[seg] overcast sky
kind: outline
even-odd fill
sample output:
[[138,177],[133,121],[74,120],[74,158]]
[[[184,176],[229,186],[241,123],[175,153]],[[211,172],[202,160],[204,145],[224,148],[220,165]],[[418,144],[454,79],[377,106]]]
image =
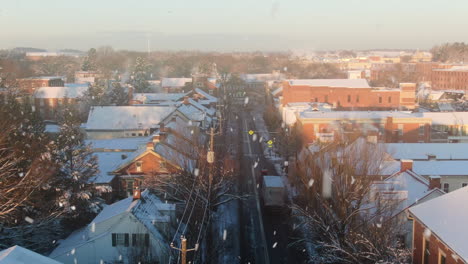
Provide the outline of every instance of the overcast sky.
[[219,51],[248,50],[291,50],[304,51],[332,49],[411,48],[427,49],[436,44],[447,42],[468,42],[468,0],[282,0],[106,0],[1,0],[0,9],[0,48],[25,47],[36,47],[54,50],[65,48],[85,49],[106,45],[110,45],[117,49],[146,50],[149,39],[151,50],[215,50]]

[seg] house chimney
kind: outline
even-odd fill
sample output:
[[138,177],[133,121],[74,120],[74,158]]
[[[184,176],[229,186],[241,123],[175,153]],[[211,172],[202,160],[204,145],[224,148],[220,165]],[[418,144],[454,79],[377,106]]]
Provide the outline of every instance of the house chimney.
[[141,197],[141,191],[137,185],[134,189],[133,194],[133,198],[134,202],[135,200],[139,200]]
[[428,154],[427,157],[428,155],[428,159],[429,161],[433,161],[437,160],[437,159],[436,155],[432,154]]
[[189,98],[190,97],[186,96],[184,98],[183,104],[188,105],[189,103]]
[[156,144],[157,143],[160,141],[160,134],[156,135],[153,135],[152,139],[152,143]]
[[413,160],[403,160],[399,161],[401,162],[400,168],[401,166],[400,172],[405,172],[407,170],[412,170],[413,168]]
[[431,190],[437,188],[441,189],[441,183],[440,181],[441,177],[439,176],[430,176],[429,179],[429,189]]
[[154,143],[152,142],[147,142],[146,145],[146,150],[154,150]]

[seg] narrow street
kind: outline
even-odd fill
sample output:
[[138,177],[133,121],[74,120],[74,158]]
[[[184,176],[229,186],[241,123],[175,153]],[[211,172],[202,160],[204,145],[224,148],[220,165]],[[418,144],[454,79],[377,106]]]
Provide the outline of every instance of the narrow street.
[[261,204],[259,182],[261,179],[260,174],[262,169],[267,169],[272,176],[276,174],[274,166],[264,157],[262,148],[258,140],[246,132],[250,130],[255,130],[255,122],[250,112],[246,111],[241,111],[231,114],[228,125],[233,136],[236,140],[241,152],[240,159],[239,189],[241,193],[249,195],[248,198],[241,201],[240,206],[241,259],[240,263],[303,263],[300,252],[287,246],[292,242],[291,234],[290,217],[288,214],[272,214],[267,212],[263,209]]

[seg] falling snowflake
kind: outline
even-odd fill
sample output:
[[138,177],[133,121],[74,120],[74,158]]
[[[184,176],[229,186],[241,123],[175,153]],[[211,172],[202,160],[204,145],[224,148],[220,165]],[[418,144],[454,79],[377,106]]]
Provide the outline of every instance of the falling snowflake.
[[91,227],[91,232],[93,232],[94,234],[95,230],[95,222],[92,222]]
[[254,143],[257,139],[257,134],[253,134],[252,137],[252,141],[254,141]]
[[225,241],[227,237],[227,231],[228,230],[224,229],[223,234],[223,240]]
[[273,233],[274,237],[275,236],[277,232],[276,233],[276,229]]
[[73,248],[70,253],[73,255],[75,254],[75,248]]
[[257,189],[260,187],[258,183],[257,185]]
[[312,185],[314,184],[314,179],[310,179],[308,183],[308,186],[309,188],[313,186]]
[[21,171],[19,174],[19,177],[23,177],[24,175],[23,171],[22,173]]
[[193,176],[198,176],[199,174],[199,169],[197,168],[195,168],[193,174],[195,175]]
[[258,162],[254,162],[254,167],[255,169],[258,165]]
[[276,247],[278,243],[279,242],[275,242],[272,247],[272,248],[276,248]]
[[191,132],[192,136],[194,134],[194,130],[191,130],[190,134]]
[[351,177],[351,185],[353,185],[355,181],[355,179],[352,175]]
[[76,210],[76,207],[74,206],[69,207],[72,209],[70,210]]
[[27,216],[25,217],[25,221],[31,224],[35,221],[31,218]]
[[249,101],[249,98],[247,97],[245,97],[244,101],[244,105],[247,105]]
[[426,239],[429,239],[431,236],[431,232],[432,234],[431,230],[426,228],[427,229],[425,229],[423,234]]
[[259,140],[260,143],[264,142],[263,141],[263,137],[261,136]]

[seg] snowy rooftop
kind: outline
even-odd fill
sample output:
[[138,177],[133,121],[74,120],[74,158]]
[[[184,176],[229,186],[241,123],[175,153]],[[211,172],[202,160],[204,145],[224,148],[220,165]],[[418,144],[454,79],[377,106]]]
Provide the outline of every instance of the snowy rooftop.
[[89,114],[86,129],[89,130],[127,130],[145,129],[158,127],[160,122],[172,112],[175,110],[175,107],[169,106],[104,106],[102,107],[92,107]]
[[44,256],[22,247],[17,245],[1,251],[0,252],[0,264],[59,264],[61,263],[49,258]]
[[243,74],[240,76],[242,80],[243,80],[247,82],[253,82],[260,81],[264,82],[265,81],[276,80],[280,80],[284,78],[284,75],[280,73],[264,73],[262,74]]
[[282,92],[283,91],[283,87],[280,87],[271,92],[273,96],[275,96]]
[[332,87],[355,88],[370,88],[370,87],[366,79],[296,79],[292,80],[288,80],[289,84],[292,86],[319,86]]
[[[426,161],[414,160],[413,163],[413,167],[412,171],[420,175],[425,176],[463,176],[468,176],[468,160],[456,160],[430,161]],[[386,161],[386,168],[379,175],[389,175],[395,173],[399,171],[401,166],[400,161]]]
[[455,124],[464,125],[468,124],[468,112],[426,112],[422,113],[423,117],[432,119],[432,124],[435,125],[451,125]]
[[217,98],[202,90],[203,89],[196,88],[195,90],[198,94],[202,95],[205,99],[206,100],[210,102],[216,103],[218,100]]
[[80,87],[84,87],[88,88],[89,86],[89,84],[87,83],[65,83],[64,86],[66,87],[75,88]]
[[281,178],[281,176],[263,176],[265,187],[279,188],[283,188],[284,186],[284,184]]
[[105,184],[110,183],[114,179],[115,175],[108,174],[114,171],[120,164],[128,160],[128,157],[132,156],[133,152],[97,152],[92,155],[97,156],[97,160],[99,173],[88,181],[97,184]]
[[41,87],[37,89],[34,93],[34,97],[37,98],[77,98],[83,96],[84,93],[88,90],[88,86],[78,86],[76,87]]
[[[167,219],[161,211],[175,211],[175,205],[164,203],[153,194],[146,190],[141,193],[141,199],[135,200],[131,197],[124,199],[105,207],[94,219],[88,226],[88,227],[77,230],[64,240],[60,242],[59,246],[49,255],[52,257],[57,257],[66,254],[72,250],[92,241],[95,238],[100,236],[102,234],[95,234],[91,240],[88,234],[88,230],[92,230],[91,225],[98,225],[102,222],[124,213],[132,213],[139,221],[145,225],[153,236],[160,241],[165,241],[161,233],[153,223],[154,220]],[[104,232],[108,232],[107,228]]]
[[300,118],[319,118],[342,119],[383,119],[388,117],[399,118],[412,118],[420,116],[420,115],[408,112],[382,111],[333,111],[329,112],[313,111],[305,111],[300,113]]
[[48,80],[61,79],[64,77],[60,76],[36,76],[38,77],[33,77],[23,78],[23,80]]
[[453,250],[466,262],[468,262],[468,248],[466,243],[466,239],[468,236],[468,209],[468,187],[462,188],[426,202],[422,204],[415,206],[409,209],[411,213],[429,229],[440,239]]
[[95,151],[124,151],[137,150],[140,144],[144,144],[149,141],[151,137],[133,137],[129,138],[123,138],[105,139],[85,140],[85,144],[91,144],[91,148]]
[[134,93],[133,98],[135,100],[141,101],[144,103],[158,102],[165,101],[177,101],[183,98],[186,94],[184,93]]
[[161,85],[163,87],[183,87],[188,82],[192,82],[192,78],[162,78]]
[[388,143],[383,145],[387,151],[394,159],[398,159],[427,160],[429,155],[435,155],[437,160],[468,160],[468,143]]

